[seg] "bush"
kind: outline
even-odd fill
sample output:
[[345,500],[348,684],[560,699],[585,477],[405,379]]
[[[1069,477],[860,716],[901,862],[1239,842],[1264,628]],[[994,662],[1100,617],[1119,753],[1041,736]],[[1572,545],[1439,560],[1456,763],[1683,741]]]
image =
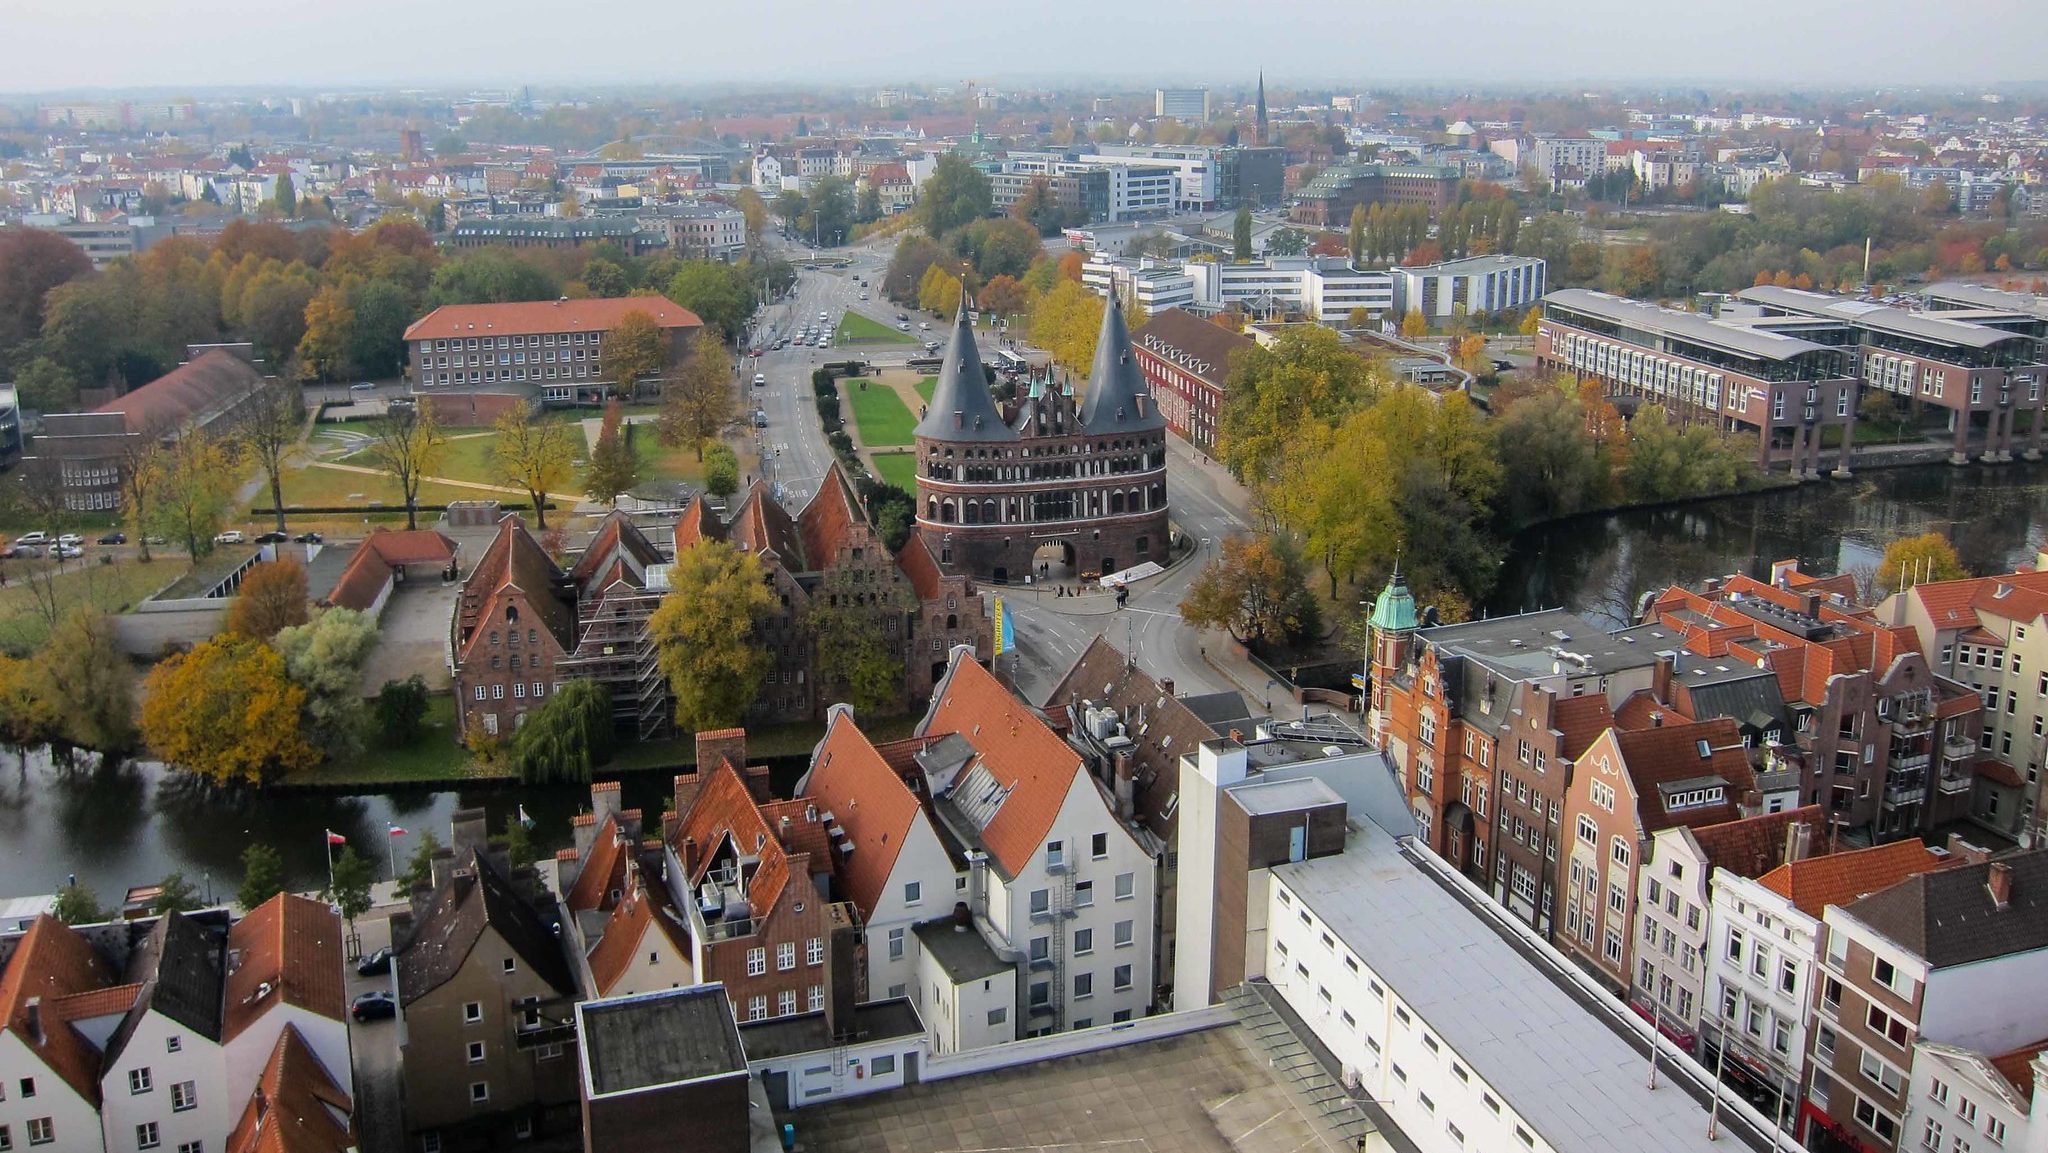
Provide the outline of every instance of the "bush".
[[835,452],[842,457],[851,458],[854,453],[854,447],[849,435],[842,430],[835,430],[827,434],[827,440]]
[[400,747],[412,744],[420,735],[428,707],[429,689],[420,674],[414,674],[404,681],[386,680],[374,700],[373,708],[378,728],[380,742],[387,747]]

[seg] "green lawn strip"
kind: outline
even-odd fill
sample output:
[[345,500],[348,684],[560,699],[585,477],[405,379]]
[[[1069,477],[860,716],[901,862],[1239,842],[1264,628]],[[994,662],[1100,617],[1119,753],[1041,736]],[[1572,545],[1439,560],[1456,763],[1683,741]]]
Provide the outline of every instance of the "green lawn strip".
[[913,444],[916,417],[894,390],[856,377],[845,382],[845,388],[863,445],[871,449]]
[[[612,761],[598,770],[600,776],[624,772],[687,766],[695,763],[694,734],[654,741],[623,743]],[[747,726],[747,750],[749,759],[808,754],[823,737],[825,729],[823,722],[800,722],[780,725]],[[872,741],[887,741],[910,736],[918,718],[917,714],[897,717],[862,717],[861,729]]]
[[915,492],[915,455],[910,453],[877,453],[872,455],[874,470],[878,478],[907,492]]
[[[374,475],[327,468],[307,467],[286,470],[282,482],[287,506],[326,507],[349,505],[362,506],[366,512],[381,511],[372,505],[379,501],[384,509],[402,507],[403,499],[396,484],[388,475]],[[501,493],[465,488],[428,481],[422,483],[418,499],[422,505],[444,505],[452,501],[499,499],[505,501],[519,501],[523,499],[508,492]],[[257,492],[252,503],[254,507],[267,507],[270,503],[267,484]]]
[[937,375],[929,375],[921,378],[914,387],[917,392],[928,405],[931,401],[935,390],[937,379]]
[[45,571],[52,567],[49,561],[0,560],[0,573],[6,573],[7,584],[0,588],[0,650],[21,655],[40,647],[48,639],[49,625],[44,613],[53,602],[59,619],[77,605],[88,604],[110,613],[122,613],[185,573],[187,565],[183,555],[160,555],[147,565],[128,557],[110,565],[100,564],[92,546],[87,546],[87,556],[63,563],[65,570],[40,587],[30,579],[31,572]]
[[360,752],[284,778],[283,783],[293,785],[334,785],[428,783],[459,779],[487,779],[506,776],[502,771],[491,771],[473,762],[468,752],[455,738],[455,705],[451,695],[443,693],[430,697],[423,731],[410,745],[394,748],[379,745],[373,740]]
[[843,317],[838,329],[838,340],[845,343],[860,342],[915,343],[916,339],[913,335],[854,312],[847,312]]

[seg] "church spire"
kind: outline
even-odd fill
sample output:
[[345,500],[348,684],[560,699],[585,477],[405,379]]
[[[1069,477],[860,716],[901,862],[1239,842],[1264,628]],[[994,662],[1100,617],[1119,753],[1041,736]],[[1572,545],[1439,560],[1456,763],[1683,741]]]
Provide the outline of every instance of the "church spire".
[[1267,105],[1263,80],[1263,71],[1259,70],[1255,111],[1255,145],[1266,146],[1268,142],[1268,122]]

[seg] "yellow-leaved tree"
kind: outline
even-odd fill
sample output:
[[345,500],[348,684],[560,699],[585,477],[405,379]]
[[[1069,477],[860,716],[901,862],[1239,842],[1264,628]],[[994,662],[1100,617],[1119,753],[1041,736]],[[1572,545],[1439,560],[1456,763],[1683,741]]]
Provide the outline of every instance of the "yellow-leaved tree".
[[676,699],[677,725],[689,731],[726,727],[738,722],[753,700],[770,663],[769,651],[755,636],[756,625],[772,611],[777,599],[765,580],[759,559],[722,541],[704,540],[680,551],[669,575],[671,589],[649,620],[649,632],[657,647],[658,661]]
[[141,718],[143,737],[152,751],[167,764],[198,774],[217,784],[259,783],[318,764],[321,755],[306,739],[300,726],[306,693],[288,678],[283,658],[267,644],[225,634],[160,662],[147,677]]
[[1895,540],[1886,547],[1876,575],[1878,591],[1889,592],[1910,588],[1920,583],[1963,579],[1969,575],[1954,547],[1943,534],[1931,531],[1920,535]]

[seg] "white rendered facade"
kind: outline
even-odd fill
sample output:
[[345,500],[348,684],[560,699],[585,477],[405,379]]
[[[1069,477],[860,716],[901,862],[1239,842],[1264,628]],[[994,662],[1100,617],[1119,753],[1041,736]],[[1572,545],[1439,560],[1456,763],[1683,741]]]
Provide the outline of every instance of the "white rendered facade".
[[918,977],[919,963],[913,926],[918,922],[946,916],[965,895],[967,875],[958,873],[926,816],[921,811],[912,823],[874,908],[865,912],[863,931],[866,946],[869,998],[879,1000],[908,996]]
[[1818,923],[1786,898],[1754,880],[1723,869],[1713,876],[1705,1002],[1700,1027],[1704,1043],[1717,1047],[1726,1042],[1729,1060],[1743,1063],[1768,1080],[1796,1089],[1802,1079],[1812,1018],[1812,1001],[1818,961]]
[[1711,916],[1708,890],[1710,865],[1688,827],[1677,826],[1654,833],[1638,870],[1635,903],[1636,966],[1631,978],[1631,1001],[1667,1030],[1696,1035],[1705,997],[1706,952]]
[[[99,1111],[16,1035],[12,1029],[0,1030],[0,1084],[6,1095],[0,1102],[0,1134],[5,1134],[17,1150],[45,1147],[32,1145],[38,1132],[51,1133],[52,1149],[105,1150]],[[132,1131],[129,1142],[117,1148],[133,1149]],[[67,1027],[60,1021],[55,1027]]]
[[[1980,1051],[1923,1041],[1915,1046],[1908,1097],[1909,1115],[1901,1146],[1919,1153],[1975,1153],[2048,1153],[2048,1117],[2035,1116],[2048,1099],[2038,1088],[2030,1095],[2022,1094]],[[2048,1065],[2037,1052],[2029,1062],[2036,1087],[2048,1081]]]
[[[101,1079],[101,1119],[108,1151],[142,1148],[139,1132],[151,1124],[158,1148],[174,1150],[196,1140],[208,1148],[222,1148],[256,1084],[253,1074],[247,1081],[230,1080],[226,1048],[152,1009],[143,1014],[112,1066],[103,1071]],[[230,1085],[240,1085],[240,1094],[231,1091]],[[347,1075],[335,1079],[346,1085]]]

